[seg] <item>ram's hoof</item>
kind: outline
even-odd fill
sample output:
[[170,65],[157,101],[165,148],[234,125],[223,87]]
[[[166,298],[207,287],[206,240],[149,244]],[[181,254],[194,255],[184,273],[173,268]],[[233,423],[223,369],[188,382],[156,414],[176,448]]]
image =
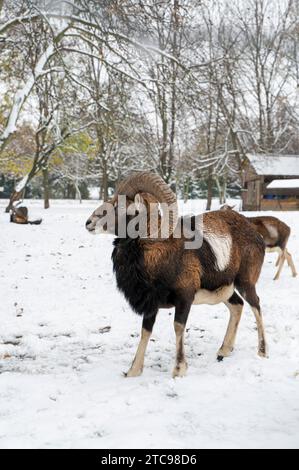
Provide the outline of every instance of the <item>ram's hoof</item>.
[[223,346],[219,349],[219,350],[217,354],[217,361],[219,362],[223,361],[224,357],[226,357],[230,356],[231,352],[233,351],[233,347]]
[[268,352],[262,351],[259,350],[258,352],[258,356],[262,357],[263,358],[267,358],[269,357],[267,353]]
[[188,367],[188,364],[185,362],[175,366],[175,367],[173,371],[172,376],[173,378],[180,377],[184,377],[186,375]]
[[143,371],[142,369],[134,370],[135,369],[130,369],[127,373],[123,373],[124,377],[128,378],[131,377],[137,377],[141,375]]

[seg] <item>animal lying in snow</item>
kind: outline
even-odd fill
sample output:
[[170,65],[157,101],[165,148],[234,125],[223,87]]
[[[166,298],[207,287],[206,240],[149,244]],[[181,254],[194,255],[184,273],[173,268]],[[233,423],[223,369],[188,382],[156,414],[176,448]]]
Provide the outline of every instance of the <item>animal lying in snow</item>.
[[[280,276],[285,261],[287,261],[288,265],[291,269],[293,277],[297,276],[296,269],[291,255],[287,248],[287,244],[290,236],[291,230],[289,226],[278,218],[271,216],[259,216],[255,217],[246,217],[249,221],[261,235],[263,237],[266,247],[266,252],[273,252],[275,251],[279,253],[276,266],[278,266],[278,270],[273,280],[278,280]],[[232,210],[234,206],[227,205],[221,206],[221,210]]]
[[37,225],[41,224],[42,220],[43,219],[39,219],[32,221],[28,220],[28,211],[27,207],[21,206],[23,207],[13,207],[10,217],[10,222],[20,224],[26,224]]
[[[133,174],[122,182],[110,202],[111,209],[109,217],[115,218],[115,226],[112,230],[107,220],[108,206],[103,205],[96,209],[86,223],[87,230],[92,233],[99,231],[112,233],[116,235],[112,257],[118,287],[123,293],[134,311],[143,317],[141,337],[137,352],[131,367],[126,376],[131,377],[141,375],[143,368],[145,354],[159,308],[175,308],[174,326],[176,337],[176,359],[172,377],[182,376],[186,373],[187,365],[184,349],[184,333],[188,317],[192,304],[212,304],[225,303],[230,313],[230,319],[223,343],[218,352],[218,361],[230,354],[233,349],[244,302],[241,296],[249,303],[256,319],[258,334],[258,355],[266,357],[266,343],[260,303],[255,287],[259,277],[264,259],[265,247],[263,239],[245,217],[233,211],[217,211],[182,219],[177,217],[177,203],[175,195],[159,175],[147,172]],[[186,247],[187,235],[176,237],[176,231],[186,221],[190,221],[191,233],[203,236],[200,248]],[[145,220],[147,232],[145,237],[134,237],[130,235],[130,228],[137,213],[140,225]],[[161,214],[160,209],[163,205],[172,209],[169,216],[169,236],[164,239],[161,235],[162,228],[166,215],[166,210]],[[158,212],[158,226],[154,238],[148,235],[153,211]],[[120,195],[124,198],[126,211],[121,211]],[[123,233],[123,224],[126,229]]]

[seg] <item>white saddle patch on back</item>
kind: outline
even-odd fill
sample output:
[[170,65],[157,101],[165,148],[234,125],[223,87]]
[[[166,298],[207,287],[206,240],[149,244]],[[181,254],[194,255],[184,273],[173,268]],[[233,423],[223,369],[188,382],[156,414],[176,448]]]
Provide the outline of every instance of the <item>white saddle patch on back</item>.
[[265,227],[267,230],[271,238],[278,238],[278,232],[277,228],[269,223],[264,223]]
[[204,232],[204,238],[209,244],[216,257],[216,269],[218,268],[219,271],[222,271],[226,269],[229,263],[231,254],[232,240],[230,234],[222,235],[209,232]]
[[205,289],[201,289],[196,292],[193,303],[195,305],[203,304],[214,305],[227,301],[234,293],[234,286],[232,283],[231,285],[225,286],[219,288],[214,291],[210,291]]

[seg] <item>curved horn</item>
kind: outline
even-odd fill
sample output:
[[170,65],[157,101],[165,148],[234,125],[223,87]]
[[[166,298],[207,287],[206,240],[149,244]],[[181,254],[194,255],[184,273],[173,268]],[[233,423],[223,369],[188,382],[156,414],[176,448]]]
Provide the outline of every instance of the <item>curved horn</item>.
[[165,203],[169,206],[172,204],[173,210],[169,212],[169,230],[171,235],[175,229],[177,223],[178,215],[177,199],[176,196],[167,184],[161,177],[160,175],[150,172],[139,172],[129,177],[120,184],[117,189],[117,194],[121,194],[125,195],[131,199],[134,200],[135,195],[140,192],[146,192],[152,194],[161,203]]

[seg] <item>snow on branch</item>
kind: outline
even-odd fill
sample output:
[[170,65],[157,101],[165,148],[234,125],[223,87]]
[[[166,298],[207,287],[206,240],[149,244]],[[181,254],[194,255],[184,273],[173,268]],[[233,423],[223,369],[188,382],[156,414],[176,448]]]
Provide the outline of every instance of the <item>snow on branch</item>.
[[37,62],[32,74],[27,80],[22,88],[17,91],[14,96],[13,103],[5,128],[0,136],[0,150],[2,150],[6,144],[10,136],[15,132],[16,132],[18,119],[23,106],[37,80],[41,77],[45,75],[46,73],[50,73],[53,69],[49,68],[48,70],[43,69],[50,59],[56,52],[55,43],[62,38],[64,33],[68,28],[63,28],[56,36],[53,41],[42,54]]
[[16,185],[15,190],[16,192],[20,192],[23,191],[23,190],[26,186],[28,179],[28,175],[27,175],[23,177],[21,181]]

